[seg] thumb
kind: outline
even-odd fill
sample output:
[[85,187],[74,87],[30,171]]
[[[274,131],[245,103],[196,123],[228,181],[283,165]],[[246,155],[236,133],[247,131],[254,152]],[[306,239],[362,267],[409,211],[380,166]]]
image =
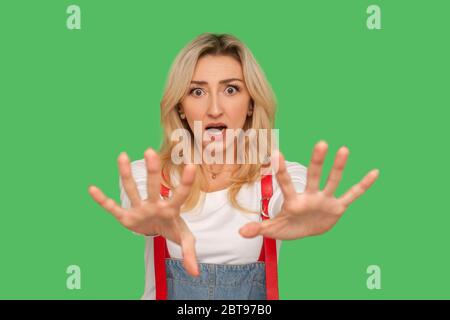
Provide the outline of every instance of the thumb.
[[248,223],[239,229],[239,232],[243,237],[248,238],[253,238],[261,234],[262,230],[262,224],[258,222],[251,222],[249,223]]
[[184,267],[189,274],[195,277],[199,276],[199,269],[198,267],[195,246],[195,238],[192,234],[188,234],[182,238],[181,243],[183,259],[183,263]]

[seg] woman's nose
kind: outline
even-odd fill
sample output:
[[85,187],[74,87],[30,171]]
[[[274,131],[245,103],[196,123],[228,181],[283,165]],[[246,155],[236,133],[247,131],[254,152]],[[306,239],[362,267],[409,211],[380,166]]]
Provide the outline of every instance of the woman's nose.
[[220,104],[219,98],[216,93],[215,95],[211,95],[207,112],[209,116],[213,117],[217,117],[221,115],[223,112],[222,108]]

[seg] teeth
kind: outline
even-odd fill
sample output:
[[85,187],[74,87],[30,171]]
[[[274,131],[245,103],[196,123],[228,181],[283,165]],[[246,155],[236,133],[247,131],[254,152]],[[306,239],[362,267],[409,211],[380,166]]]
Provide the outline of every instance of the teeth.
[[225,129],[227,127],[223,126],[218,126],[220,127],[207,127],[206,130],[220,130],[220,131]]
[[214,135],[218,135],[222,134],[222,130],[215,128],[211,128],[207,129],[208,133]]

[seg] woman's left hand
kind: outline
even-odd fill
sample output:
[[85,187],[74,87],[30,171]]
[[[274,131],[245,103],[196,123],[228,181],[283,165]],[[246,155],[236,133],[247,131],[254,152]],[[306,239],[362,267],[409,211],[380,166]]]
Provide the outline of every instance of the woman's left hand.
[[307,171],[307,181],[304,193],[297,193],[287,171],[283,156],[279,153],[274,154],[274,160],[278,156],[279,168],[276,177],[284,197],[284,202],[279,213],[272,219],[268,219],[261,222],[251,222],[242,227],[239,231],[243,237],[250,238],[260,235],[275,239],[290,240],[322,234],[331,229],[337,222],[351,203],[367,191],[378,177],[379,170],[371,170],[360,182],[348,190],[345,194],[338,198],[333,196],[341,179],[349,151],[346,147],[341,147],[338,151],[324,190],[320,190],[320,180],[322,168],[328,147],[326,142],[320,141],[315,146],[309,167]]

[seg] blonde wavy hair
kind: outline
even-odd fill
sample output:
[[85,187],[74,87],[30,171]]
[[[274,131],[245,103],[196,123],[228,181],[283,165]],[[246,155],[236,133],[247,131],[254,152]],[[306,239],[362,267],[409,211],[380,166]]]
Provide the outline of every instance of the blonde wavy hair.
[[[222,56],[229,56],[240,62],[243,70],[244,80],[250,96],[253,107],[252,116],[247,118],[243,128],[244,131],[250,128],[257,129],[272,129],[275,121],[276,101],[273,91],[262,70],[249,49],[238,39],[234,36],[229,34],[221,34],[203,33],[186,45],[176,57],[171,67],[160,105],[161,122],[163,129],[163,138],[160,153],[163,183],[170,188],[176,187],[171,180],[171,174],[177,172],[181,176],[184,164],[175,165],[171,159],[172,150],[178,142],[171,140],[171,134],[176,129],[183,128],[190,131],[192,139],[191,146],[194,146],[194,135],[186,120],[181,120],[178,111],[179,104],[187,93],[198,60],[205,55]],[[262,163],[248,164],[249,155],[246,146],[245,151],[245,164],[241,164],[232,174],[231,183],[228,192],[228,198],[233,207],[248,213],[259,213],[242,207],[237,201],[236,197],[241,187],[246,184],[258,181],[261,177]],[[197,163],[196,176],[190,193],[181,210],[189,211],[205,200],[199,201],[202,193],[201,186],[205,178],[204,174]]]

